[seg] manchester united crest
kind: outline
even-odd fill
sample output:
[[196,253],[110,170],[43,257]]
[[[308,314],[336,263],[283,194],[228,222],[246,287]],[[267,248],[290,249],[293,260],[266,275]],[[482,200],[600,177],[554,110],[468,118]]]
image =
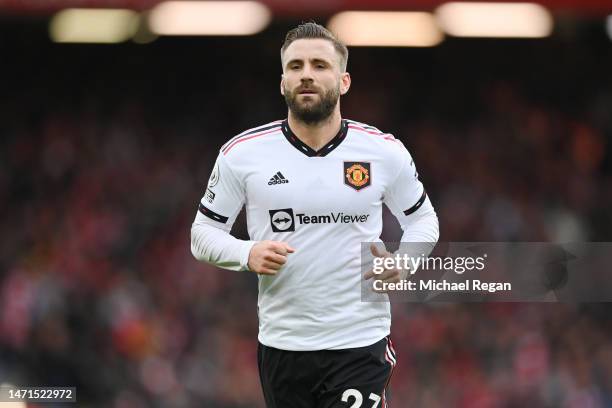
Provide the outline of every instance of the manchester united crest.
[[372,176],[371,171],[370,163],[366,162],[344,162],[344,183],[350,187],[358,191],[370,185]]

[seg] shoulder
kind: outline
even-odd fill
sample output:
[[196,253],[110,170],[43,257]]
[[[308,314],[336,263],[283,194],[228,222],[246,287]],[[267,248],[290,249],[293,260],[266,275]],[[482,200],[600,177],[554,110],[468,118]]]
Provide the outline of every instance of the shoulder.
[[233,137],[224,144],[220,149],[220,154],[227,157],[231,152],[233,157],[237,151],[242,147],[248,145],[251,147],[261,142],[267,136],[282,132],[282,120],[278,120],[255,127],[246,130]]
[[344,119],[347,121],[349,128],[364,132],[364,133],[375,134],[385,134],[385,132],[383,132],[379,129],[378,128],[366,123],[360,122],[350,119]]
[[402,142],[392,134],[381,130],[371,125],[362,122],[346,119],[348,126],[348,130],[352,137],[353,142],[361,144],[370,145],[380,150],[384,153],[392,156],[396,156],[400,157],[406,154],[407,152]]
[[379,142],[384,141],[388,142],[401,143],[393,134],[382,131],[376,127],[365,123],[354,121],[355,120],[346,119],[348,126],[349,131],[353,132],[360,137],[365,141],[370,141]]

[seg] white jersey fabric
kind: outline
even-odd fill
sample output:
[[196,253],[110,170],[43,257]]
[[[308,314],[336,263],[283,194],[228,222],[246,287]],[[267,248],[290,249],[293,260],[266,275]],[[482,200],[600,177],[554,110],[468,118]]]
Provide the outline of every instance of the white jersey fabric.
[[[284,350],[314,350],[355,348],[372,344],[390,333],[390,306],[388,302],[361,302],[362,265],[361,250],[361,242],[379,242],[382,229],[382,204],[386,204],[404,229],[403,242],[436,242],[438,238],[437,217],[420,181],[410,154],[399,140],[368,125],[343,119],[339,133],[325,146],[316,152],[300,141],[292,132],[286,120],[274,122],[247,131],[233,138],[221,148],[205,194],[200,203],[192,229],[191,249],[196,258],[227,269],[246,270],[250,248],[259,240],[284,241],[297,250],[275,276],[259,275],[258,313],[259,317],[259,340],[262,344]],[[248,230],[251,241],[241,241],[229,235],[230,228],[244,204],[246,208]]]

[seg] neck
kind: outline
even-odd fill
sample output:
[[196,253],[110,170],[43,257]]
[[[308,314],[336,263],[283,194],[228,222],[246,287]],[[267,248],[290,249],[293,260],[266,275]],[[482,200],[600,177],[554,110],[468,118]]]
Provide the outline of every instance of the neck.
[[339,106],[336,106],[333,113],[326,119],[318,123],[312,124],[306,124],[295,117],[291,111],[289,111],[288,118],[288,124],[294,134],[304,143],[314,150],[318,150],[327,144],[331,140],[334,138],[341,128],[341,118]]

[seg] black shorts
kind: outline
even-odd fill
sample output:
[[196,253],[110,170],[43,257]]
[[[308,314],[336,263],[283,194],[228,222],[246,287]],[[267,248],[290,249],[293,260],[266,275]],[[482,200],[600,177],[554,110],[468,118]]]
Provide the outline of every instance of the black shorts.
[[301,351],[285,351],[259,344],[258,351],[258,362],[260,377],[267,408],[387,408],[385,391],[396,363],[396,357],[391,340],[386,337],[372,345],[364,347],[339,350]]

